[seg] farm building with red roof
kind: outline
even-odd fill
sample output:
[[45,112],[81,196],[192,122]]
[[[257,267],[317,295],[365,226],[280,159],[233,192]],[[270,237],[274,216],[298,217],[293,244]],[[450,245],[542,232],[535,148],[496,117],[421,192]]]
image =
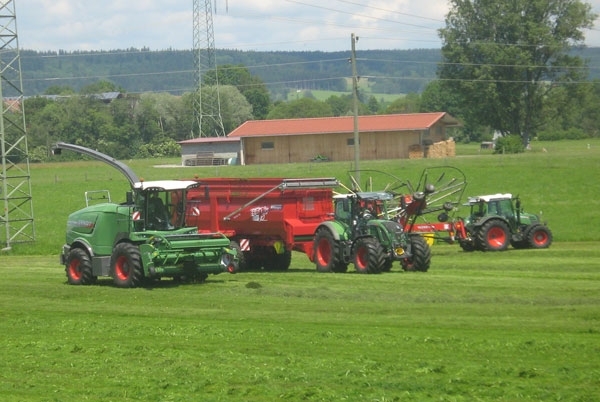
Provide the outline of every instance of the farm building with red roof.
[[[195,154],[202,151],[202,144],[217,144],[221,141],[231,147],[238,139],[239,153],[235,160],[242,164],[269,164],[307,162],[316,158],[320,160],[349,161],[354,160],[354,117],[350,116],[335,117],[264,120],[247,121],[231,132],[228,136],[221,139],[200,138],[181,142],[183,156],[186,161]],[[454,143],[447,135],[447,128],[461,125],[455,118],[445,112],[359,116],[358,121],[360,160],[370,160],[447,157],[455,155]]]

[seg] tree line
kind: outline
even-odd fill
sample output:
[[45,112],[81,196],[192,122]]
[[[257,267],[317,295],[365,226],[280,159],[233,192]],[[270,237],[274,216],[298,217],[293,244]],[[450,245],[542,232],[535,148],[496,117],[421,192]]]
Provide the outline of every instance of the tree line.
[[[500,3],[488,0],[451,0],[445,27],[439,31],[443,42],[441,51],[404,51],[395,55],[406,59],[381,62],[390,51],[365,51],[366,57],[357,57],[362,76],[369,78],[371,92],[359,91],[359,115],[445,111],[462,120],[463,127],[451,133],[459,141],[484,141],[501,134],[502,149],[520,153],[532,139],[550,140],[599,136],[600,81],[590,78],[588,60],[600,60],[599,48],[586,53],[578,46],[584,41],[583,30],[591,27],[596,17],[590,5],[579,0],[518,0]],[[35,70],[39,76],[55,76],[65,71],[72,73],[70,84],[47,85],[42,96],[29,97],[24,103],[32,161],[45,160],[50,143],[58,140],[77,143],[103,151],[117,158],[136,158],[179,154],[178,142],[195,136],[193,77],[195,72],[183,65],[178,51],[155,52],[131,50],[125,52],[49,54],[43,58],[26,59],[39,64]],[[347,52],[249,52],[221,51],[218,71],[207,71],[202,81],[208,89],[218,82],[224,130],[227,134],[246,120],[336,116],[349,115],[353,110],[353,97],[349,90]],[[404,88],[393,101],[385,100],[370,94],[399,90],[393,82],[420,82],[412,89]],[[85,85],[75,84],[78,79],[92,76],[93,65],[109,77]],[[116,90],[124,96],[105,103],[92,95]],[[325,88],[339,92],[324,99],[317,99],[311,92]],[[121,74],[122,69],[130,69],[140,65],[135,74]],[[298,97],[289,101],[289,92],[300,90]],[[203,124],[201,134],[217,131]],[[160,81],[164,87],[157,87],[149,81]]]

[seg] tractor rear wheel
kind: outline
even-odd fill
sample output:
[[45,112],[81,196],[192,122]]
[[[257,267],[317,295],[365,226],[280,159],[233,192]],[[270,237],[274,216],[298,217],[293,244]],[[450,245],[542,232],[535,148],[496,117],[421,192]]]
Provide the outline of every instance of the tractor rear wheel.
[[527,240],[529,247],[539,249],[543,248],[547,248],[551,245],[553,238],[552,233],[549,228],[541,224],[537,224],[528,229],[526,235]]
[[402,268],[406,271],[417,271],[426,272],[430,266],[431,260],[431,249],[425,239],[419,235],[410,236],[411,252],[411,257],[403,259],[401,262]]
[[314,247],[314,259],[316,266],[317,272],[344,272],[347,268],[341,271],[342,266],[347,267],[340,258],[340,243],[334,239],[333,235],[329,229],[323,227],[317,230],[314,240],[313,249]]
[[354,260],[355,270],[360,273],[371,274],[379,274],[385,262],[385,257],[383,248],[377,240],[369,237],[357,239],[354,248]]
[[483,224],[477,234],[477,243],[482,251],[503,251],[507,249],[510,239],[510,230],[507,224],[503,220],[494,219]]
[[138,247],[129,243],[120,243],[115,246],[111,259],[111,267],[113,275],[113,279],[116,286],[126,288],[133,288],[141,285],[144,279],[144,273],[142,265],[140,252]]
[[68,279],[68,283],[72,285],[87,285],[92,284],[96,281],[97,277],[93,275],[91,259],[85,250],[78,248],[72,248],[69,252],[66,263],[66,275]]

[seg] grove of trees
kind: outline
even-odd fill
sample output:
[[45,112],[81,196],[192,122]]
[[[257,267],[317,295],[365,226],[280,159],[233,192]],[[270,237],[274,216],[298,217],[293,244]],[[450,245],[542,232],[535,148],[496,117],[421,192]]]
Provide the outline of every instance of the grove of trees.
[[[421,64],[415,60],[399,63],[378,64],[374,56],[389,57],[385,51],[366,51],[371,58],[359,58],[358,69],[362,75],[371,71],[386,72],[381,77],[370,75],[368,91],[361,88],[359,92],[359,115],[445,111],[462,120],[463,127],[452,132],[456,140],[464,142],[490,140],[495,133],[505,136],[506,148],[518,153],[533,138],[549,140],[600,136],[600,81],[589,79],[586,55],[600,61],[600,49],[586,53],[578,47],[584,40],[583,30],[591,27],[596,17],[590,5],[578,0],[513,0],[507,3],[488,0],[450,0],[450,10],[446,18],[446,26],[439,31],[443,45],[435,79],[413,80],[429,73],[419,66],[431,66],[436,51],[403,52],[403,57],[422,57],[427,61]],[[46,87],[42,96],[29,96],[24,100],[30,157],[33,162],[47,160],[50,146],[57,141],[66,141],[97,149],[120,159],[180,155],[178,142],[194,137],[194,97],[190,89],[177,92],[166,89],[144,90],[149,84],[143,80],[156,80],[156,74],[150,70],[155,57],[176,69],[181,52],[132,52],[110,54],[120,64],[111,68],[131,68],[132,62],[147,65],[147,71],[134,76],[136,81],[119,84],[119,79],[97,79],[82,86],[62,83]],[[202,82],[212,89],[218,78],[223,126],[227,134],[249,119],[283,119],[350,115],[353,111],[353,99],[348,86],[347,61],[342,52],[268,53],[230,51],[222,53],[217,76],[214,71],[206,73]],[[42,62],[26,52],[27,62],[39,69],[33,76],[41,77],[75,67],[73,58],[50,55]],[[392,99],[379,96],[399,88],[389,80],[421,82],[420,86],[403,87],[405,92]],[[165,77],[165,82],[176,82],[186,88],[192,71],[184,70],[182,74]],[[105,68],[100,53],[80,56],[98,68]],[[100,99],[97,94],[116,91],[122,95],[112,100]],[[323,85],[334,94],[318,98],[311,91],[323,90]],[[273,80],[281,79],[280,86],[264,80],[268,73]],[[139,85],[137,92],[122,86]],[[8,127],[8,135],[19,136]],[[203,133],[215,131],[203,126]],[[298,64],[286,62],[297,58]],[[280,67],[276,61],[287,60]],[[294,81],[294,74],[302,78]]]
[[447,94],[446,101],[461,108],[460,116],[468,128],[488,127],[504,135],[518,135],[525,145],[541,131],[548,127],[548,111],[563,108],[565,112],[571,112],[580,103],[575,93],[583,93],[579,86],[573,84],[585,81],[587,74],[583,59],[570,53],[571,48],[584,40],[584,29],[591,28],[597,16],[591,11],[591,5],[578,0],[519,0],[505,1],[483,0],[450,0],[450,10],[446,18],[446,27],[439,31],[443,41],[442,54],[443,58],[439,68],[440,89]]

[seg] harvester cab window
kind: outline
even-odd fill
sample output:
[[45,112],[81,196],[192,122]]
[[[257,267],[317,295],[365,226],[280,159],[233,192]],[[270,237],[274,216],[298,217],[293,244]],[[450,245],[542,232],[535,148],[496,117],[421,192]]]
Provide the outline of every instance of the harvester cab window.
[[170,215],[165,202],[162,197],[165,197],[166,193],[154,192],[150,194],[148,201],[147,222],[147,228],[155,230],[166,230],[173,229],[170,220]]
[[184,217],[184,198],[182,190],[174,190],[167,195],[170,197],[169,204],[171,208],[170,214],[171,218],[171,223],[176,227],[181,227],[185,226],[183,221]]

